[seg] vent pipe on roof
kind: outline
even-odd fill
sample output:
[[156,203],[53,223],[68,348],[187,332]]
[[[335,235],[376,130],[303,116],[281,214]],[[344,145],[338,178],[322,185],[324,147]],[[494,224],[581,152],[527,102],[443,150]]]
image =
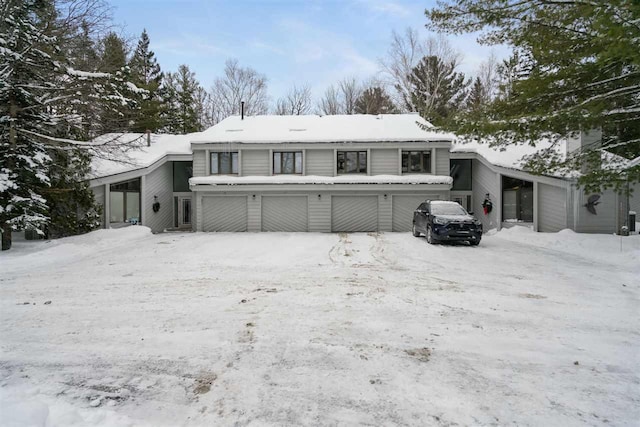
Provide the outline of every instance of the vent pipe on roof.
[[245,119],[244,118],[244,103],[245,105],[244,101],[241,101],[241,120]]
[[146,131],[146,135],[147,147],[150,147],[151,145],[151,137],[150,139],[151,132],[148,128]]

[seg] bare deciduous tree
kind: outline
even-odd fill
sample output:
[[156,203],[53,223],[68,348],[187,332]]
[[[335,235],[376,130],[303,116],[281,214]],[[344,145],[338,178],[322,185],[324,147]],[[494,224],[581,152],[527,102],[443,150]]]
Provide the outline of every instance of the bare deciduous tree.
[[318,104],[318,108],[322,114],[332,115],[339,114],[356,114],[356,104],[363,91],[362,87],[355,78],[349,77],[342,80],[337,83],[337,87],[332,85],[327,88],[323,97]]
[[335,86],[331,84],[326,90],[323,97],[320,100],[318,104],[318,109],[320,114],[330,115],[334,115],[341,114],[341,105],[339,97],[339,93]]
[[244,101],[245,105],[245,114],[250,115],[267,114],[269,109],[269,98],[267,92],[267,78],[250,67],[240,67],[237,60],[233,59],[227,61],[225,65],[224,76],[216,79],[211,90],[211,101],[212,106],[211,115],[213,123],[217,123],[229,116],[236,114],[240,114],[241,102]]
[[311,88],[306,84],[300,87],[294,86],[289,91],[285,97],[278,99],[275,109],[275,114],[280,115],[302,115],[311,113],[312,103]]

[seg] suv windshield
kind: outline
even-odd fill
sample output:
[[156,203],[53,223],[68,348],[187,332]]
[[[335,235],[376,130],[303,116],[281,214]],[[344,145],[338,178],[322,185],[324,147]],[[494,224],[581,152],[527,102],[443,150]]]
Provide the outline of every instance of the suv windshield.
[[467,215],[467,213],[460,205],[456,203],[447,204],[441,203],[443,204],[435,204],[431,205],[431,213],[435,215]]

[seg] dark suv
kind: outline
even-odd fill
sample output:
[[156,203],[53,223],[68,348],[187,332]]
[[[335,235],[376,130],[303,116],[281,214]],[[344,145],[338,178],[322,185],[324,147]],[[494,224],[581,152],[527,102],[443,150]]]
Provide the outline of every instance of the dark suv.
[[474,246],[480,244],[482,233],[482,223],[476,219],[470,214],[458,203],[450,201],[425,201],[414,211],[412,232],[415,237],[418,237],[422,234],[426,235],[427,242],[431,244],[444,241],[467,241]]

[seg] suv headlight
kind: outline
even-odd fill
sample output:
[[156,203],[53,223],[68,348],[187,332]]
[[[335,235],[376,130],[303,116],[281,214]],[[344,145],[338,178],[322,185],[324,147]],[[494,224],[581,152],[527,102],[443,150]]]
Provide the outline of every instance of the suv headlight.
[[447,222],[446,220],[439,217],[434,217],[433,222],[436,224],[444,225],[448,223]]

